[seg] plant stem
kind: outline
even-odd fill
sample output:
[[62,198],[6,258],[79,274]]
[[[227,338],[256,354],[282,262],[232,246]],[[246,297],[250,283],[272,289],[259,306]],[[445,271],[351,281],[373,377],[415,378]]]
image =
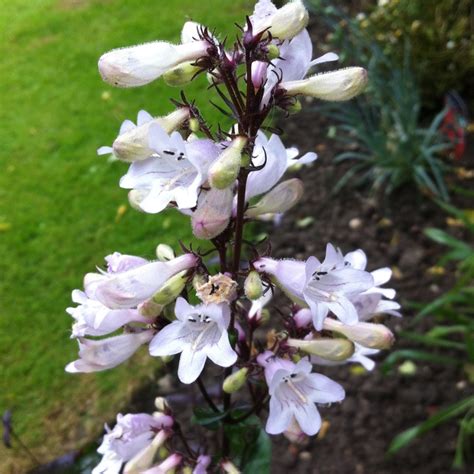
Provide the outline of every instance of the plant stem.
[[206,389],[200,377],[198,377],[197,382],[197,384],[203,397],[214,412],[219,413],[219,410],[213,401]]

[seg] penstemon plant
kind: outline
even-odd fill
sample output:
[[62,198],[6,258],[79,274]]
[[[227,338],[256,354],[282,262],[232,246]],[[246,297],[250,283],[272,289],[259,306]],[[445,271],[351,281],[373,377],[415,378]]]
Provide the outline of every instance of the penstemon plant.
[[[364,68],[354,67],[306,77],[310,69],[320,63],[338,59],[333,52],[313,61],[311,40],[307,31],[308,14],[300,0],[293,1],[278,9],[268,0],[260,0],[238,33],[238,40],[230,47],[217,39],[207,28],[190,21],[183,26],[181,45],[159,41],[111,51],[99,58],[99,69],[104,81],[119,87],[140,87],[161,77],[170,85],[182,87],[204,72],[225,104],[218,109],[235,122],[229,133],[212,131],[194,103],[183,94],[174,111],[157,119],[140,110],[136,124],[126,119],[112,147],[101,147],[98,152],[132,164],[119,185],[129,191],[130,205],[146,213],[158,213],[172,207],[189,216],[195,237],[209,241],[212,249],[202,252],[181,246],[183,252],[178,257],[169,246],[158,244],[156,261],[115,253],[106,257],[107,269],[85,275],[83,291],[75,290],[71,298],[78,305],[67,310],[74,319],[72,335],[79,342],[79,358],[65,368],[72,373],[103,371],[121,364],[146,344],[151,355],[168,360],[179,355],[177,375],[182,384],[197,384],[204,406],[193,407],[193,420],[182,420],[163,397],[155,399],[158,412],[118,415],[114,429],[108,428],[98,452],[104,456],[93,474],[188,472],[269,472],[271,435],[284,434],[292,443],[301,443],[321,429],[321,418],[316,405],[343,401],[345,394],[342,386],[312,368],[355,362],[371,370],[375,364],[368,356],[390,347],[394,337],[387,327],[369,321],[382,312],[399,316],[394,290],[380,287],[392,277],[389,268],[366,272],[366,257],[362,249],[345,254],[328,243],[323,262],[312,256],[306,261],[272,259],[269,249],[259,253],[257,244],[244,239],[244,226],[248,221],[280,215],[299,202],[304,188],[297,178],[278,183],[290,166],[310,164],[317,158],[313,152],[299,158],[296,149],[286,149],[277,135],[264,133],[266,119],[275,107],[290,113],[300,108],[299,95],[337,101],[347,100],[362,92],[368,78]],[[278,288],[290,299],[290,304],[273,309],[265,308]],[[219,390],[208,389],[220,377]]]

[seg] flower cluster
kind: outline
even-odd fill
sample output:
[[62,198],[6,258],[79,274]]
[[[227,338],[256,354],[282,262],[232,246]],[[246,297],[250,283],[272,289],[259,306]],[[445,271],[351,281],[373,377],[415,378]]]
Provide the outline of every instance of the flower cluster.
[[[270,434],[285,433],[290,441],[318,433],[322,422],[317,405],[343,401],[345,394],[343,387],[319,372],[326,365],[359,362],[370,371],[375,363],[367,357],[391,346],[394,337],[386,326],[369,321],[382,313],[399,316],[394,290],[381,287],[392,277],[388,267],[368,272],[366,255],[361,249],[345,254],[329,243],[323,262],[312,256],[305,261],[278,260],[243,238],[245,223],[257,219],[279,218],[303,196],[303,183],[297,178],[282,179],[289,168],[313,163],[317,157],[313,152],[300,157],[297,149],[285,147],[277,134],[267,135],[263,129],[269,113],[277,107],[291,114],[301,108],[298,98],[301,94],[324,100],[348,100],[362,91],[368,79],[364,68],[355,67],[311,75],[310,70],[322,62],[338,60],[334,52],[312,60],[312,44],[306,28],[308,14],[300,0],[295,0],[277,9],[270,0],[260,0],[242,28],[240,38],[230,49],[204,27],[190,21],[184,25],[179,46],[160,41],[114,50],[101,56],[98,67],[104,80],[118,87],[139,87],[162,77],[167,84],[182,87],[203,73],[219,96],[235,124],[229,132],[213,132],[195,104],[183,94],[174,111],[158,118],[140,110],[136,124],[126,119],[111,147],[99,147],[98,154],[108,154],[131,165],[119,185],[128,190],[132,207],[153,215],[173,208],[189,217],[195,238],[209,241],[204,252],[183,248],[184,253],[176,257],[172,248],[160,243],[156,261],[115,253],[106,257],[106,269],[85,275],[84,291],[74,290],[71,298],[78,305],[67,310],[74,320],[71,336],[79,341],[79,358],[65,367],[68,372],[93,372],[113,368],[130,358],[140,346],[148,345],[150,355],[168,360],[179,354],[177,376],[183,384],[197,383],[223,433],[221,447],[210,452],[187,442],[174,413],[165,401],[159,399],[157,413],[119,415],[115,427],[107,432],[99,451],[104,457],[93,473],[118,474],[125,462],[124,473],[163,473],[178,467],[202,474],[219,466],[226,472],[238,472],[230,459],[243,459],[238,452],[233,452],[228,425],[243,426],[268,406],[265,431]],[[222,375],[222,390],[219,396],[207,393],[203,374],[208,358]],[[287,312],[270,305],[278,287],[291,301]],[[251,407],[239,400],[232,400],[232,393],[248,387]]]

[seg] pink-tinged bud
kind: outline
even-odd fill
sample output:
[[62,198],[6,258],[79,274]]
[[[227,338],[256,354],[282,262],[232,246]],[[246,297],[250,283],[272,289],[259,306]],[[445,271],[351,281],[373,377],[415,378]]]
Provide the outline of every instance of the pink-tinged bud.
[[285,212],[298,203],[302,196],[304,191],[302,181],[295,178],[282,182],[275,187],[268,193],[257,203],[246,211],[245,215],[249,218],[254,218],[266,214],[272,214]]
[[251,78],[253,86],[257,90],[261,88],[264,84],[267,78],[267,74],[268,64],[262,61],[254,61],[251,66]]
[[212,188],[219,189],[224,189],[233,185],[239,173],[242,159],[242,152],[247,142],[246,137],[237,137],[232,141],[211,166],[209,170],[209,182]]
[[118,87],[135,87],[147,84],[155,80],[174,67],[183,62],[195,60],[207,54],[207,49],[210,45],[205,41],[195,41],[179,45],[175,45],[160,41],[156,41],[136,46],[116,49],[106,53],[99,58],[99,71],[104,81]]
[[375,349],[388,349],[394,344],[394,335],[386,326],[379,324],[360,322],[354,325],[345,325],[331,318],[326,318],[323,323],[323,327],[325,330],[334,331],[342,334],[351,340],[365,347]]
[[228,474],[239,474],[242,472],[229,460],[225,460],[221,462],[221,467],[224,472]]
[[232,191],[229,187],[228,189],[210,189],[209,191],[201,193],[196,211],[192,215],[191,221],[193,233],[197,238],[209,240],[221,234],[228,227],[232,212],[233,195]]
[[112,146],[114,156],[119,159],[126,162],[131,162],[144,160],[150,157],[154,152],[149,146],[149,129],[152,124],[159,124],[168,134],[176,130],[190,117],[190,110],[186,107],[181,107],[166,116],[153,118],[139,126],[131,128],[129,130],[122,133],[117,137]]
[[192,472],[192,474],[207,474],[208,470],[206,469],[210,466],[211,462],[211,456],[207,455],[200,455],[197,460],[196,466]]
[[303,308],[296,312],[296,313],[293,318],[295,322],[297,328],[303,328],[311,324],[312,324],[312,314],[311,310],[307,308]]
[[317,98],[328,101],[343,101],[351,99],[361,93],[366,87],[368,80],[367,72],[364,68],[358,67],[347,68],[315,75],[303,80],[290,81],[281,83],[280,87],[284,89],[288,95],[296,95],[300,94]]
[[273,37],[283,40],[292,38],[302,31],[307,26],[309,19],[309,15],[301,0],[293,0],[279,9],[271,16],[267,22],[263,22],[258,31],[268,28]]
[[167,457],[163,462],[158,465],[151,468],[145,471],[141,471],[140,474],[166,474],[172,472],[182,461],[182,456],[175,453]]
[[223,383],[223,391],[229,394],[236,392],[244,385],[247,379],[248,368],[242,368],[227,377],[226,378]]
[[124,470],[124,474],[139,474],[150,467],[153,463],[155,457],[158,450],[165,442],[169,437],[171,433],[167,431],[161,430],[154,438],[150,444],[143,449],[130,460],[125,466]]
[[311,340],[299,340],[291,338],[287,340],[287,344],[304,352],[311,355],[315,355],[330,361],[342,361],[347,359],[353,355],[354,351],[354,344],[349,340],[341,338],[323,338]]
[[244,283],[244,288],[245,294],[249,299],[253,301],[258,299],[262,296],[263,292],[263,287],[261,279],[257,271],[251,271],[248,275]]

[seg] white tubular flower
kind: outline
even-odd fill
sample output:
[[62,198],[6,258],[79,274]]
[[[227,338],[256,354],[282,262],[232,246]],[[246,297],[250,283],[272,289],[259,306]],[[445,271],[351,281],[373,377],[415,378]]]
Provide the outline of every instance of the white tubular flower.
[[[162,415],[156,416],[142,413],[144,414],[137,414],[117,415],[117,422],[115,426],[112,430],[106,425],[106,433],[102,443],[97,451],[104,456],[99,465],[93,469],[92,474],[119,474],[122,464],[130,460],[143,449],[151,443],[157,430],[161,430],[169,428],[173,425],[173,420],[170,416]],[[162,437],[167,436],[165,431],[160,431]]]
[[170,133],[178,129],[189,117],[189,109],[184,106],[163,117],[153,117],[147,112],[143,110],[139,111],[136,126],[131,120],[125,120],[122,124],[118,136],[111,147],[100,147],[97,151],[98,155],[111,154],[118,159],[127,162],[131,162],[144,160],[150,157],[154,152],[149,146],[149,129],[151,125],[155,123],[162,127],[166,133]]
[[196,206],[200,186],[206,181],[209,167],[219,154],[220,150],[215,143],[207,139],[200,139],[189,142],[185,142],[179,133],[175,132],[169,135],[155,122],[149,129],[149,145],[155,154],[146,160],[135,162],[130,166],[128,173],[121,178],[120,187],[127,189],[131,189],[138,192],[140,196],[136,204],[142,210],[148,213],[157,213],[163,210],[173,201],[179,209],[189,209]]
[[269,350],[256,358],[260,365],[264,367],[266,381],[269,388],[270,400],[270,411],[265,430],[270,434],[279,434],[291,427],[294,417],[302,431],[308,435],[315,435],[321,427],[321,418],[315,404],[338,402],[344,399],[345,393],[341,386],[324,375],[312,373],[312,364],[306,359],[302,359],[296,364],[288,360],[277,358]]
[[142,345],[149,342],[154,337],[155,330],[147,330],[137,333],[132,333],[115,336],[99,340],[93,340],[82,338],[78,339],[79,345],[79,359],[67,365],[65,371],[72,373],[83,373],[96,372],[111,369],[121,364],[133,355],[138,349]]
[[149,469],[140,472],[140,474],[166,474],[170,473],[175,472],[175,468],[182,462],[183,456],[174,452],[158,465],[154,466]]
[[328,101],[343,101],[351,99],[362,92],[366,87],[368,80],[367,72],[364,68],[358,67],[347,68],[315,75],[307,79],[284,82],[280,83],[280,87],[285,90],[288,95],[304,95]]
[[324,320],[330,311],[346,324],[355,324],[358,320],[357,310],[351,300],[374,285],[373,277],[369,273],[362,270],[354,269],[344,263],[344,259],[340,251],[337,250],[329,243],[326,249],[326,256],[322,264],[316,257],[311,257],[305,262],[286,260],[274,260],[267,258],[262,258],[253,264],[258,271],[267,273],[275,277],[278,283],[290,298],[301,304],[309,306],[311,310],[315,329],[321,331]]
[[328,366],[332,366],[343,365],[349,363],[357,363],[363,366],[366,370],[371,371],[375,368],[375,362],[368,357],[376,354],[380,352],[380,350],[368,348],[356,343],[353,344],[355,349],[353,355],[344,361],[336,361],[325,359],[316,355],[312,355],[310,359],[311,363],[319,365]]
[[193,233],[197,238],[210,240],[216,237],[226,229],[230,221],[232,213],[232,207],[234,195],[230,188],[222,189],[211,189],[207,191],[202,191],[198,201],[197,208],[192,214],[191,221]]
[[[206,56],[208,48],[212,45],[206,40],[201,40],[193,33],[198,31],[193,24],[184,26],[182,36],[187,41],[182,44],[175,45],[162,41],[157,41],[130,47],[115,49],[102,55],[99,61],[98,67],[103,80],[117,87],[135,87],[147,84],[155,80],[171,69],[184,62],[196,60],[201,57]],[[189,38],[192,34],[193,38]]]
[[140,474],[142,473],[153,464],[154,459],[158,450],[165,442],[169,437],[170,433],[161,429],[152,440],[151,443],[146,446],[135,455],[132,459],[128,461],[123,470],[123,474]]
[[186,254],[166,262],[150,262],[123,272],[115,274],[96,275],[101,278],[98,282],[93,280],[94,288],[94,298],[109,308],[118,309],[122,309],[133,308],[144,302],[150,298],[172,277],[178,273],[196,266],[197,258],[194,254]]
[[308,25],[309,15],[301,0],[293,0],[278,10],[271,2],[261,1],[257,3],[254,13],[251,18],[254,33],[259,33],[267,28],[273,37],[283,40],[288,39],[293,37],[303,30]]
[[75,289],[72,293],[72,300],[80,306],[67,308],[66,310],[75,320],[72,330],[72,337],[97,336],[102,336],[115,331],[125,325],[133,322],[150,323],[153,321],[144,317],[135,309],[110,309],[98,301],[87,297],[86,293]]
[[219,305],[215,304],[192,306],[182,298],[178,298],[175,307],[176,320],[161,330],[153,339],[150,344],[150,355],[155,356],[166,356],[181,353],[178,371],[178,376],[181,382],[188,384],[194,382],[201,373],[208,357],[216,364],[222,367],[229,367],[237,361],[237,355],[230,345],[227,330],[230,320],[230,310],[228,305],[223,304]]

